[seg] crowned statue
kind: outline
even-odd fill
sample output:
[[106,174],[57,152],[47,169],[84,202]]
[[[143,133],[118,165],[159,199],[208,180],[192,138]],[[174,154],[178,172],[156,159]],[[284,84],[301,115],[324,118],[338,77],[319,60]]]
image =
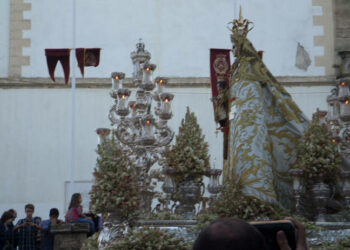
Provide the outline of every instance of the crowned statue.
[[224,161],[223,182],[233,182],[239,186],[245,195],[254,197],[270,203],[278,203],[286,207],[291,207],[291,179],[288,172],[296,160],[296,145],[303,134],[308,125],[307,119],[292,99],[290,95],[270,72],[263,62],[262,57],[247,38],[248,33],[252,28],[252,22],[243,18],[240,10],[239,19],[232,22],[232,31],[231,40],[233,44],[233,52],[235,59],[230,72],[230,82],[216,99],[217,113],[225,109],[225,114],[216,114],[221,119],[226,119],[226,122],[218,121],[222,124],[227,123],[228,131],[225,135],[225,149],[227,156]]

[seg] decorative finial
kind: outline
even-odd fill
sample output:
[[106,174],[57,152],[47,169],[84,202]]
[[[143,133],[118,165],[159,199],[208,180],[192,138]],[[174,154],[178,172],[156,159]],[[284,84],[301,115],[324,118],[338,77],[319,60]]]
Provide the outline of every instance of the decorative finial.
[[139,38],[139,42],[136,44],[137,52],[143,52],[145,47],[145,45],[142,41],[142,38]]
[[242,6],[240,6],[239,15],[239,19],[235,19],[231,22],[228,24],[232,24],[232,28],[230,28],[230,29],[235,37],[237,35],[241,36],[246,37],[249,31],[253,29],[253,27],[249,27],[249,26],[254,23],[251,22],[247,19],[243,19],[242,12]]
[[242,23],[243,23],[242,11],[242,7],[240,4],[239,15],[239,22]]

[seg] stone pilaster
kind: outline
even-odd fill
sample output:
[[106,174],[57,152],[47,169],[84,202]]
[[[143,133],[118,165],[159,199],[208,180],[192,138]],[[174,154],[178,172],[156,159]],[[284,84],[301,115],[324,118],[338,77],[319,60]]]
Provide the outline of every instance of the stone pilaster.
[[10,13],[10,33],[9,68],[9,79],[16,79],[21,78],[21,72],[22,66],[30,64],[30,60],[29,56],[23,56],[22,48],[26,47],[30,47],[31,43],[31,39],[23,39],[23,30],[31,29],[31,21],[24,19],[23,12],[26,11],[31,10],[31,3],[25,3],[24,0],[11,0]]
[[335,48],[337,52],[344,51],[350,51],[350,1],[348,0],[336,0],[334,1],[335,7],[334,6],[335,26]]
[[322,11],[316,15],[313,16],[313,22],[314,26],[322,26],[324,31],[322,35],[314,36],[314,45],[319,46],[324,48],[324,54],[321,56],[315,56],[315,66],[321,67],[325,67],[325,74],[329,76],[335,74],[335,71],[333,67],[334,61],[334,29],[333,6],[333,0],[312,0],[313,7],[318,7],[322,9]]

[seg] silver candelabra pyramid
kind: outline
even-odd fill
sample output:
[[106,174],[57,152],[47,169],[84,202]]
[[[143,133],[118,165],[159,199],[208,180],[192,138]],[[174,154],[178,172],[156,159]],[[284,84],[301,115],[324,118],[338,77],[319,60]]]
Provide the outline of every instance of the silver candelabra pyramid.
[[112,129],[112,133],[106,133],[106,129],[98,129],[97,132],[102,140],[105,135],[115,136],[125,150],[131,151],[140,176],[140,184],[142,192],[142,205],[141,209],[143,214],[148,214],[151,210],[151,205],[153,197],[152,187],[150,185],[151,179],[149,173],[151,167],[160,159],[161,153],[165,146],[171,142],[174,136],[174,132],[169,128],[167,123],[172,117],[171,103],[174,97],[173,94],[165,92],[164,88],[169,79],[162,77],[153,78],[153,74],[156,68],[155,64],[150,63],[151,55],[145,48],[144,43],[140,40],[136,47],[136,51],[131,53],[131,58],[134,66],[133,71],[132,83],[136,88],[135,99],[130,101],[132,91],[124,87],[125,73],[121,72],[112,72],[111,76],[112,80],[112,88],[110,95],[114,99],[114,103],[109,112],[109,118],[111,122]]

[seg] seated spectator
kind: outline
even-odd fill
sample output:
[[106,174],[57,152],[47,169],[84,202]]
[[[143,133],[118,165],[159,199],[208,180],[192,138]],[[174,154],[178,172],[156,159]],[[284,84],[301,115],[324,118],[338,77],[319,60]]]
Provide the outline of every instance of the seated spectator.
[[71,223],[89,223],[90,230],[90,234],[93,235],[95,231],[95,226],[93,221],[83,214],[83,208],[81,204],[82,202],[82,198],[80,193],[76,193],[72,195],[69,207],[67,212],[65,216],[66,220],[66,222]]
[[[268,250],[263,235],[253,226],[242,220],[230,218],[223,218],[215,221],[200,233],[194,244],[193,250]],[[297,250],[307,250],[305,229],[303,225],[294,219],[290,219],[293,223],[297,231]],[[281,250],[290,250],[287,239],[283,231],[278,231],[276,237],[277,242]]]
[[91,212],[83,214],[87,217],[85,218],[87,218],[93,221],[94,223],[95,232],[101,231],[100,230],[99,224],[100,222],[100,216],[95,214],[90,211]]
[[40,228],[40,223],[39,221],[34,219],[33,217],[34,211],[34,205],[30,204],[26,204],[25,207],[26,218],[22,219],[19,220],[14,228],[14,229],[18,236],[18,244],[19,250],[25,249],[26,250],[35,250],[36,248],[36,241],[37,233]]
[[51,226],[54,225],[59,225],[63,224],[63,221],[58,219],[59,215],[59,212],[57,208],[52,208],[51,210],[50,208],[49,217],[50,219],[42,221],[41,226],[41,250],[53,250],[54,244],[54,236],[51,232]]
[[7,211],[3,213],[0,220],[0,248],[1,250],[8,249],[13,249],[11,243],[12,234],[12,230],[10,227],[10,225],[13,221],[13,214],[10,212]]

